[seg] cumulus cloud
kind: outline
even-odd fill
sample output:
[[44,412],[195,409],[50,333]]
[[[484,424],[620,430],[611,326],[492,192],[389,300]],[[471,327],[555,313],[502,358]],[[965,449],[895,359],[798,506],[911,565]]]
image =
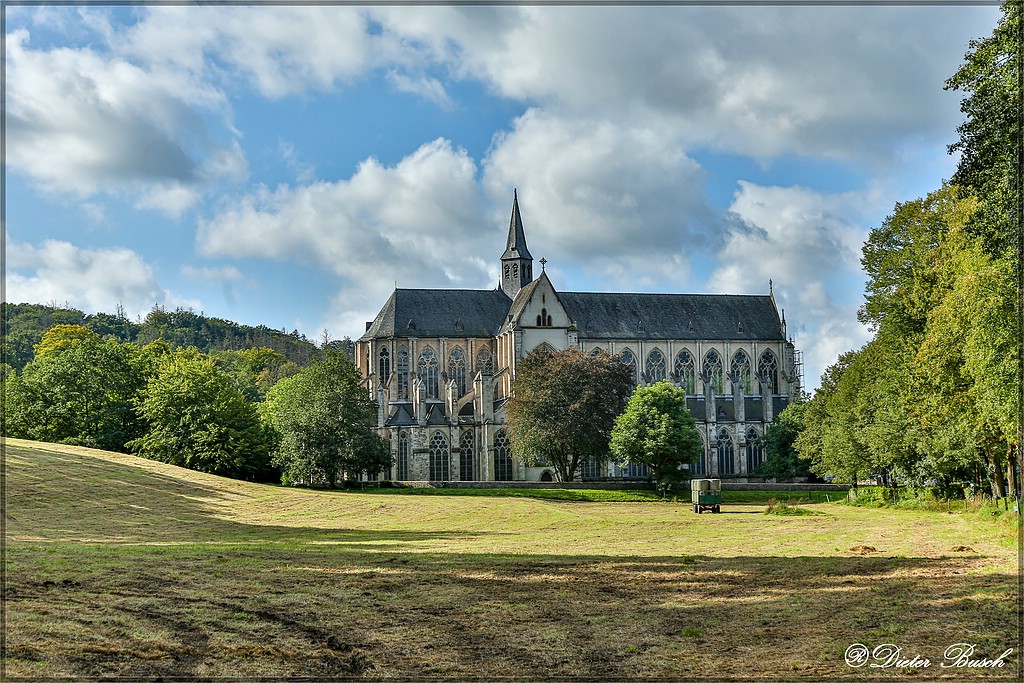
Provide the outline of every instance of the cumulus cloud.
[[371,306],[380,306],[398,279],[400,286],[477,287],[488,286],[488,274],[474,257],[481,251],[481,240],[495,250],[494,242],[502,239],[501,226],[483,221],[475,181],[476,165],[464,150],[454,149],[449,141],[439,139],[424,145],[390,168],[371,158],[363,161],[351,179],[258,190],[231,203],[200,223],[196,245],[206,256],[256,257],[276,259],[296,259],[317,265],[338,277],[344,283],[345,297],[353,306],[367,297]]
[[730,209],[733,218],[729,239],[716,255],[718,266],[708,279],[709,290],[718,292],[765,294],[771,279],[777,304],[789,313],[789,332],[799,347],[808,350],[805,360],[805,381],[814,388],[825,367],[835,361],[839,353],[858,347],[870,337],[866,329],[855,320],[860,298],[840,294],[863,291],[864,277],[859,264],[860,248],[870,228],[863,216],[864,207],[878,202],[872,191],[825,194],[801,187],[764,187],[742,180]]
[[46,240],[39,245],[11,242],[7,248],[6,294],[9,301],[17,302],[70,304],[88,312],[112,312],[119,302],[130,316],[144,315],[154,304],[200,308],[198,302],[182,300],[161,287],[153,269],[138,253],[125,248],[90,249],[78,247],[66,241]]
[[688,258],[684,252],[705,248],[716,242],[716,217],[708,205],[703,190],[704,171],[685,154],[680,145],[660,131],[597,120],[561,118],[533,109],[516,120],[513,130],[497,137],[485,162],[484,185],[493,198],[505,197],[511,187],[518,187],[530,210],[523,209],[533,253],[556,262],[571,261],[583,265],[594,276],[609,276],[642,286],[637,276],[664,282],[663,277],[678,282]]
[[205,118],[223,113],[225,102],[220,93],[180,72],[147,69],[115,56],[88,48],[31,49],[28,32],[22,28],[7,36],[7,163],[26,173],[48,191],[87,195],[100,191],[143,191],[142,205],[167,210],[175,215],[193,202],[186,187],[194,185],[205,173],[216,173],[223,157],[239,153],[233,141],[217,142]]
[[334,6],[180,7],[151,7],[128,34],[123,50],[152,64],[169,63],[192,72],[231,78],[239,75],[254,85],[263,96],[274,98],[302,94],[311,89],[327,90],[344,84],[368,69],[388,63],[414,63],[412,55],[388,35],[370,32],[367,14],[359,8]]
[[454,75],[482,80],[504,96],[578,116],[599,110],[620,119],[660,126],[695,143],[766,159],[788,154],[889,163],[893,149],[910,131],[944,143],[959,118],[956,97],[941,91],[949,66],[960,59],[967,36],[988,34],[997,12],[991,7],[968,13],[959,8],[837,7],[530,7],[514,8],[394,8],[373,10],[388,29],[417,43],[433,59],[446,62]]

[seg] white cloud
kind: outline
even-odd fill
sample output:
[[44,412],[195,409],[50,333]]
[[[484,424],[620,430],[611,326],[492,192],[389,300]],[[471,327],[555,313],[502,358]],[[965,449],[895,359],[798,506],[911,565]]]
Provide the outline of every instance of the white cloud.
[[707,204],[702,187],[704,171],[686,156],[673,136],[648,128],[616,125],[606,121],[557,117],[532,109],[517,120],[512,131],[497,137],[485,162],[484,184],[492,198],[506,198],[511,187],[519,187],[528,242],[535,257],[580,264],[591,276],[606,276],[635,288],[646,288],[644,280],[678,283],[687,276],[690,251],[706,248],[718,239],[715,234],[717,218]]
[[911,133],[923,136],[929,144],[944,143],[959,119],[957,96],[941,91],[951,65],[959,62],[968,38],[988,34],[997,16],[997,8],[883,7],[532,7],[514,8],[390,8],[373,10],[389,30],[421,46],[425,56],[445,62],[458,77],[480,79],[505,96],[578,117],[600,111],[607,117],[665,129],[667,133],[726,151],[768,159],[787,154],[891,164],[892,149]]
[[192,188],[179,184],[169,184],[162,186],[158,186],[144,191],[134,204],[135,208],[142,209],[157,210],[173,218],[180,218],[183,213],[195,205],[200,196],[198,192]]
[[70,304],[88,312],[112,312],[119,302],[130,316],[145,315],[155,304],[199,308],[198,302],[182,300],[161,287],[151,266],[137,252],[124,248],[92,249],[78,247],[66,241],[46,240],[38,246],[16,242],[9,243],[7,249],[7,267],[6,292],[8,301],[15,302]]
[[387,78],[397,90],[419,96],[431,102],[444,109],[452,109],[454,105],[441,82],[434,78],[425,76],[420,76],[415,78],[392,69],[387,73]]
[[122,50],[150,64],[167,64],[228,83],[239,76],[256,87],[263,96],[276,99],[313,90],[326,91],[344,84],[375,66],[393,62],[412,63],[401,46],[387,36],[368,32],[368,18],[359,8],[331,6],[273,7],[165,7],[149,8],[143,19],[129,31]]
[[[28,32],[20,28],[7,36],[7,160],[13,169],[23,171],[48,191],[86,195],[101,191],[159,191],[161,187],[192,185],[209,172],[218,172],[219,159],[239,152],[235,141],[217,142],[206,117],[223,117],[226,105],[221,93],[179,71],[144,68],[115,56],[87,48],[30,49]],[[143,198],[143,204],[153,203],[180,212],[182,195],[168,206],[167,199]]]
[[464,151],[453,149],[449,142],[439,139],[426,144],[390,168],[371,158],[363,161],[352,178],[332,183],[320,182],[302,186],[281,186],[274,190],[262,188],[226,206],[210,218],[201,220],[196,244],[206,256],[254,257],[297,260],[317,265],[334,274],[343,284],[343,297],[350,307],[381,306],[398,279],[400,287],[488,287],[488,273],[481,270],[475,256],[503,239],[501,227],[482,221],[475,181],[476,166]]
[[775,297],[779,307],[789,312],[789,333],[805,352],[805,381],[809,387],[816,387],[823,369],[834,362],[838,354],[860,346],[869,338],[868,331],[855,320],[860,299],[849,294],[863,291],[864,277],[859,265],[860,247],[872,226],[866,223],[864,213],[879,202],[873,190],[826,195],[803,187],[762,187],[742,180],[730,209],[735,217],[729,238],[716,257],[718,266],[708,280],[709,290],[728,293],[767,293],[769,280],[773,280]]

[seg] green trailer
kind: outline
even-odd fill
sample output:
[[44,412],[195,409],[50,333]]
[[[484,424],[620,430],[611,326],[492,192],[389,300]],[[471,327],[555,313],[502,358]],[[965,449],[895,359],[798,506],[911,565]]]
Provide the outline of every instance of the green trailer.
[[710,510],[714,513],[720,513],[720,507],[722,499],[720,479],[693,479],[691,482],[691,498],[694,512],[698,514],[706,510]]

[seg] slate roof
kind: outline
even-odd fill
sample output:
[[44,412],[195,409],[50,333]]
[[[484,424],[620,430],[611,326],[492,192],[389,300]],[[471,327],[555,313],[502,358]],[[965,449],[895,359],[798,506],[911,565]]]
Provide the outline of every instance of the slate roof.
[[394,426],[411,426],[416,425],[416,422],[407,408],[405,404],[399,404],[396,409],[385,423],[385,426],[391,427]]
[[558,296],[570,317],[576,322],[580,339],[687,339],[785,340],[775,305],[769,295],[656,294],[622,293],[559,292]]
[[396,337],[428,338],[433,337],[495,337],[511,304],[510,298],[501,290],[407,289],[396,289],[361,339]]

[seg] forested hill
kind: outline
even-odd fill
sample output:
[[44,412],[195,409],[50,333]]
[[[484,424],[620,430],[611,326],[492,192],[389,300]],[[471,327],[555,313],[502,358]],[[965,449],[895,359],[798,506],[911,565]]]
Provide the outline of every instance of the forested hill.
[[[318,353],[318,346],[296,330],[289,333],[264,326],[250,326],[197,314],[191,310],[154,308],[144,319],[130,320],[123,312],[86,314],[78,309],[21,303],[3,305],[3,314],[7,363],[19,371],[33,358],[34,348],[48,329],[59,324],[77,324],[94,331],[103,337],[111,337],[121,342],[133,342],[143,345],[161,338],[173,346],[194,347],[204,352],[223,350],[237,350],[256,347],[273,349],[300,366],[306,366]],[[330,342],[330,346],[352,355],[352,341],[347,339]]]

